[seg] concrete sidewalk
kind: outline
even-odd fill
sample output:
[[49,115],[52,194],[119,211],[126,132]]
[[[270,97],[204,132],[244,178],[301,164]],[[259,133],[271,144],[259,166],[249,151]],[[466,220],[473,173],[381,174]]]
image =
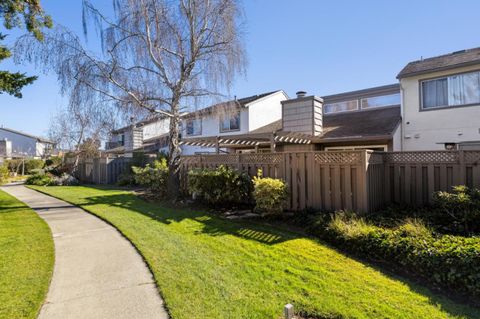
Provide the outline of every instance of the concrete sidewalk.
[[8,185],[0,188],[33,208],[50,226],[54,238],[55,248],[55,264],[53,276],[46,301],[41,310],[39,319],[59,318],[63,319],[72,318],[90,319],[95,318],[169,318],[153,280],[152,275],[141,257],[130,243],[114,228],[101,220],[79,208],[65,202],[29,189],[21,185]]

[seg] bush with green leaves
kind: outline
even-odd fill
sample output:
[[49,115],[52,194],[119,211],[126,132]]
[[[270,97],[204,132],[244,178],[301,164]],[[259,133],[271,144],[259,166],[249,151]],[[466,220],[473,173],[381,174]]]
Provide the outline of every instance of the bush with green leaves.
[[434,193],[434,204],[436,209],[438,209],[436,219],[437,217],[439,223],[446,224],[453,229],[467,234],[471,232],[480,232],[480,190],[461,185],[453,187],[453,192],[442,192],[442,191]]
[[9,172],[8,168],[6,164],[0,163],[0,185],[6,182],[9,176]]
[[151,164],[147,164],[144,168],[140,167],[132,166],[132,170],[134,175],[135,182],[140,185],[147,187],[151,191],[163,196],[166,194],[166,186],[168,175],[168,167],[166,159],[162,158],[164,159],[156,160]]
[[45,166],[48,167],[58,167],[62,165],[63,163],[63,158],[59,156],[53,156],[51,157],[45,161]]
[[269,178],[262,178],[262,170],[259,170],[258,175],[253,178],[253,183],[254,187],[253,196],[255,203],[255,211],[264,214],[278,214],[283,212],[285,202],[287,198],[287,186],[285,182],[279,179]]
[[188,191],[203,200],[207,203],[214,206],[219,206],[243,204],[250,202],[252,189],[252,182],[249,176],[246,174],[222,165],[217,168],[211,169],[197,169],[191,170],[188,174]]
[[25,160],[25,172],[26,174],[30,174],[34,171],[33,170],[43,169],[45,166],[45,161],[40,159],[27,159],[29,160]]
[[25,184],[29,185],[44,186],[52,186],[56,185],[56,183],[53,177],[49,174],[46,174],[39,173],[31,175],[30,175],[25,182]]
[[310,230],[313,234],[337,246],[363,258],[389,263],[395,267],[431,282],[434,286],[438,286],[467,295],[474,296],[476,301],[480,301],[480,238],[436,234],[419,220],[408,220],[394,228],[383,228],[372,224],[354,215],[341,212],[335,214],[326,224],[324,218],[318,223],[313,225]]
[[127,171],[129,172],[125,172],[119,175],[116,184],[119,186],[133,186],[137,185],[133,172]]

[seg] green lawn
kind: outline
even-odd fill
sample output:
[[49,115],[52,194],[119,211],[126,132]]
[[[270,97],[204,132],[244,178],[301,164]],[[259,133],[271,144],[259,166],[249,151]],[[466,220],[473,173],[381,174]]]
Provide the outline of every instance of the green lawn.
[[446,298],[430,293],[427,289],[385,274],[376,269],[347,257],[323,244],[296,234],[252,223],[226,221],[200,211],[179,210],[169,209],[143,201],[127,191],[81,187],[33,187],[44,192],[78,205],[110,222],[135,244],[152,269],[160,291],[173,318],[279,318],[286,303],[293,303],[295,307],[318,317],[341,318],[479,318],[478,310],[457,304]]
[[36,318],[47,293],[53,269],[54,259],[54,246],[49,227],[35,212],[13,197],[0,190],[0,318],[4,319],[21,318]]

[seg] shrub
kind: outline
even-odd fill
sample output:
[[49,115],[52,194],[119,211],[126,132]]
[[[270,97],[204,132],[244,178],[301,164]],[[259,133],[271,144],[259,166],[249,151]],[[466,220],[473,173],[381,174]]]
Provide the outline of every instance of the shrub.
[[135,182],[138,184],[146,187],[153,192],[157,193],[161,196],[164,196],[166,193],[166,186],[168,175],[168,168],[166,159],[155,160],[152,166],[148,163],[145,168],[137,167],[133,166],[132,169],[134,176]]
[[135,176],[133,173],[127,172],[119,175],[118,179],[116,184],[119,186],[130,186],[137,185],[136,181],[135,180]]
[[25,173],[27,174],[31,174],[33,169],[34,170],[39,169],[43,169],[45,165],[45,163],[43,160],[39,159],[28,159],[30,160],[25,160]]
[[62,176],[53,176],[53,183],[54,185],[63,186],[76,186],[80,184],[78,180],[78,179],[71,175],[66,173],[64,173],[60,175]]
[[63,160],[62,157],[58,156],[53,156],[51,157],[45,161],[45,166],[48,167],[58,167],[62,165],[63,164]]
[[132,153],[134,154],[133,155],[129,165],[131,166],[129,167],[146,167],[146,166],[149,162],[149,157],[142,151],[136,151]]
[[287,197],[287,187],[285,183],[280,179],[268,178],[262,178],[262,173],[260,169],[258,175],[259,176],[254,177],[253,182],[254,188],[253,195],[255,202],[255,211],[266,214],[280,214],[283,210],[285,201]]
[[3,164],[0,164],[0,184],[2,184],[6,182],[8,178],[9,174],[9,171],[7,165]]
[[5,163],[7,167],[12,174],[21,173],[22,169],[22,160],[20,159],[12,159],[5,162]]
[[480,190],[476,189],[472,189],[461,185],[453,187],[453,192],[438,192],[434,193],[434,204],[439,211],[437,212],[436,217],[440,223],[449,225],[450,228],[465,233],[469,233],[473,231],[480,231]]
[[47,186],[51,186],[56,185],[55,181],[54,180],[50,175],[46,174],[34,174],[30,176],[29,176],[26,181],[25,183],[28,185]]
[[207,202],[207,203],[215,206],[220,205],[240,204],[250,202],[252,187],[252,182],[250,178],[247,174],[238,171],[222,165],[215,169],[197,169],[193,170],[188,173],[188,188],[189,192],[198,196]]
[[349,251],[362,257],[366,257],[376,261],[387,262],[399,267],[403,270],[417,275],[432,283],[436,286],[441,286],[461,293],[474,295],[478,299],[480,295],[480,238],[474,237],[465,237],[449,235],[436,235],[419,220],[409,220],[393,229],[384,228],[373,225],[360,218],[348,216],[344,214],[336,214],[326,227],[322,223],[311,229],[314,234]]

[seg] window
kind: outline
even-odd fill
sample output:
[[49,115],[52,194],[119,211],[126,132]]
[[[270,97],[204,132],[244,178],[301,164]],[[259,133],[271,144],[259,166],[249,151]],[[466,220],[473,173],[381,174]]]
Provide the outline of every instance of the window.
[[437,79],[422,81],[421,84],[422,108],[427,109],[435,108],[439,107],[458,106],[480,103],[480,72],[468,72],[470,73],[459,74]]
[[448,104],[447,78],[443,78],[441,79],[433,80],[422,82],[422,94],[423,108],[429,108],[441,106],[447,106]]
[[125,145],[125,134],[121,134],[120,139],[120,145],[123,146]]
[[344,101],[335,103],[325,104],[324,107],[324,113],[331,113],[342,112],[347,111],[358,110],[358,100],[351,100],[349,101]]
[[236,112],[238,113],[231,114],[227,114],[220,117],[220,131],[223,132],[239,130],[240,128],[240,112]]
[[398,92],[397,94],[393,94],[364,98],[361,101],[361,105],[362,109],[371,108],[390,106],[395,105],[399,105],[400,103],[400,95]]
[[194,135],[200,135],[201,133],[201,119],[188,119],[186,123],[186,134],[191,136]]

